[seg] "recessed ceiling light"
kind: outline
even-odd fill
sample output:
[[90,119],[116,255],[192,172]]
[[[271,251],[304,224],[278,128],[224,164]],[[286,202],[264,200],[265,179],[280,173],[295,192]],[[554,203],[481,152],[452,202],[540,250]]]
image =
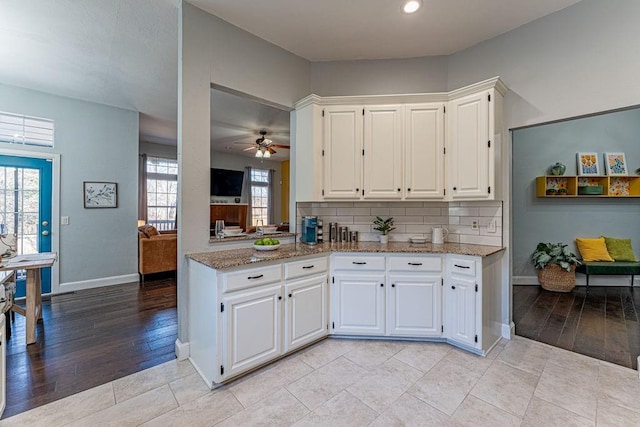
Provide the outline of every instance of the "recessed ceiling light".
[[409,14],[416,12],[421,6],[421,1],[419,0],[408,0],[406,1],[405,1],[402,7],[403,12]]

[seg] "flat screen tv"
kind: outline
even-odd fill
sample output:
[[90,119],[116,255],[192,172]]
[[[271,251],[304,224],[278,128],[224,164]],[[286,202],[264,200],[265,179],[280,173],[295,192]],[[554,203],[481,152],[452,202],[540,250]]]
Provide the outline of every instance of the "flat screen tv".
[[242,188],[244,172],[240,171],[221,169],[211,168],[211,180],[210,193],[213,196],[228,197],[240,197]]

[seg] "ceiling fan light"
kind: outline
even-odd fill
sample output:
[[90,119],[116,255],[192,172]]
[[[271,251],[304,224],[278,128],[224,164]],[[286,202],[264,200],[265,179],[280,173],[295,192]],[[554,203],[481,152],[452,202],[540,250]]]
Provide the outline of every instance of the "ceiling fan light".
[[263,155],[264,158],[269,158],[271,157],[271,153],[269,151],[265,151]]
[[255,156],[255,157],[260,158],[264,157],[263,156],[263,153],[260,149],[256,151]]
[[402,11],[407,14],[415,13],[421,6],[421,1],[419,0],[408,0],[403,3],[402,7]]

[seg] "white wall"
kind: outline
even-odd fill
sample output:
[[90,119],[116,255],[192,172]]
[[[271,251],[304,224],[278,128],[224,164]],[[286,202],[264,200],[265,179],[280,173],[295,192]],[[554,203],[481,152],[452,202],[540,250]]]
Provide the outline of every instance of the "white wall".
[[209,171],[211,163],[210,146],[210,105],[211,83],[226,87],[285,106],[290,106],[310,92],[310,66],[309,62],[240,29],[183,1],[180,8],[179,28],[178,135],[179,187],[178,200],[179,212],[178,257],[178,317],[179,321],[178,344],[188,341],[188,319],[186,312],[188,305],[188,280],[184,254],[190,252],[205,251],[209,249]]
[[[246,166],[259,169],[271,169],[275,170],[274,179],[275,179],[273,199],[274,207],[274,212],[275,218],[272,219],[274,223],[281,223],[281,200],[282,194],[280,182],[282,178],[281,171],[281,163],[276,161],[262,160],[255,157],[237,155],[221,152],[211,151],[211,168],[216,168],[243,171]],[[214,197],[217,199],[226,199],[233,202],[233,197]]]
[[148,156],[159,157],[169,159],[177,159],[177,145],[169,145],[154,143],[152,142],[140,141],[139,146],[139,154],[147,154]]
[[447,92],[447,56],[399,59],[345,61],[317,62],[311,64],[311,92],[321,96],[369,95],[390,94],[440,92]]
[[[60,292],[86,287],[127,282],[137,280],[137,190],[138,112],[48,94],[41,92],[0,84],[0,111],[46,118],[55,120],[55,145],[54,149],[36,148],[41,152],[51,151],[60,155],[61,169],[60,215],[69,216],[70,225],[60,226],[60,250],[59,254]],[[118,207],[114,209],[83,209],[83,181],[112,181],[118,183]]]
[[597,0],[584,0],[579,3],[449,57],[449,88],[453,89],[496,75],[500,75],[510,88],[505,101],[505,119],[509,128],[611,109],[640,103],[640,86],[637,79],[640,74],[640,56],[638,52],[638,28],[640,24],[640,2],[636,0],[619,0],[612,2]]

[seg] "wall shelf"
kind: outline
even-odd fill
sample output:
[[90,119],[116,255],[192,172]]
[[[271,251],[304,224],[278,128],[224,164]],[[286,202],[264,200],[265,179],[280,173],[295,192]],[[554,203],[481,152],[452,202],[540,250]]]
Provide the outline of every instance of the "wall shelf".
[[[627,198],[640,197],[640,176],[636,175],[618,176],[579,176],[557,175],[545,175],[536,178],[536,197],[557,198]],[[602,194],[597,195],[593,194],[579,194],[578,188],[583,186],[602,186],[603,189]],[[566,193],[547,194],[548,189],[556,189],[554,190],[566,189]]]

